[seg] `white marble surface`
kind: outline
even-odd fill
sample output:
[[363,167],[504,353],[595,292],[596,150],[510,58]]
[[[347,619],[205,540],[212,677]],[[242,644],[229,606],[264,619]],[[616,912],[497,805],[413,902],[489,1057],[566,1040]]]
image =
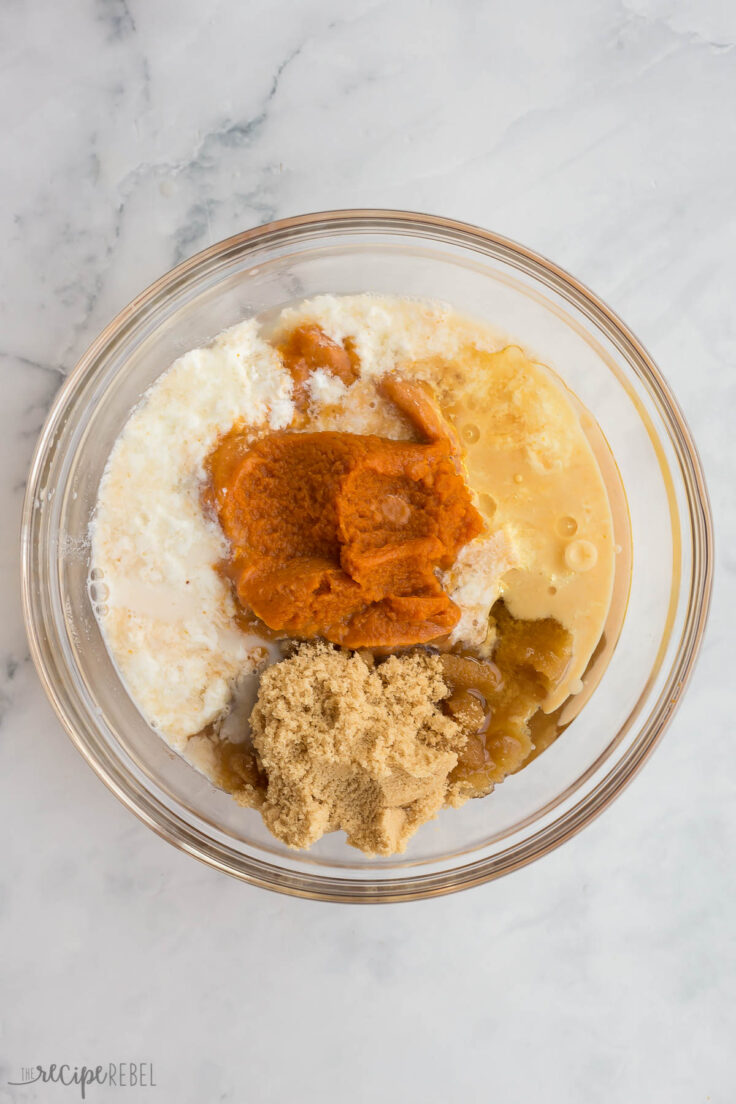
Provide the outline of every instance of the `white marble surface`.
[[[734,494],[736,175],[736,8],[731,0],[459,0],[453,4],[420,0],[206,0],[5,0],[0,7],[2,175],[0,471],[1,475],[0,772],[3,859],[0,870],[0,1101],[78,1099],[75,1090],[49,1086],[37,1093],[7,1086],[23,1064],[143,1059],[155,1063],[156,1090],[89,1090],[88,1099],[259,1102],[460,1100],[561,1104],[730,1104],[736,1097],[733,1007],[736,958],[733,613],[736,603]],[[641,334],[675,387],[698,440],[710,482],[719,544],[718,576],[709,635],[693,684],[665,741],[645,770],[608,813],[552,856],[500,882],[441,901],[373,909],[320,905],[273,896],[222,877],[170,848],[124,811],[73,750],[45,701],[28,656],[17,595],[17,527],[25,473],[36,434],[60,381],[104,323],[142,287],[183,257],[245,226],[300,211],[359,205],[409,207],[475,221],[536,247],[590,283]]]

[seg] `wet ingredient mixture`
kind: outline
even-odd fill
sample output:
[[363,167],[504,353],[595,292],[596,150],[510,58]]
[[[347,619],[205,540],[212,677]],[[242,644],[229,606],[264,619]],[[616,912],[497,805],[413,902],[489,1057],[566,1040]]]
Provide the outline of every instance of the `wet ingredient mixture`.
[[[609,614],[615,563],[613,522],[606,488],[583,426],[589,416],[551,373],[479,325],[437,304],[368,296],[321,297],[285,311],[266,335],[254,321],[221,335],[209,349],[188,353],[155,383],[126,425],[107,466],[92,533],[94,578],[106,595],[97,613],[110,651],[142,712],[170,743],[242,804],[259,809],[272,833],[291,847],[309,846],[325,832],[345,830],[349,843],[371,854],[395,854],[438,809],[484,795],[532,759],[542,745],[537,722],[576,693]],[[153,466],[164,474],[156,486],[146,476]]]

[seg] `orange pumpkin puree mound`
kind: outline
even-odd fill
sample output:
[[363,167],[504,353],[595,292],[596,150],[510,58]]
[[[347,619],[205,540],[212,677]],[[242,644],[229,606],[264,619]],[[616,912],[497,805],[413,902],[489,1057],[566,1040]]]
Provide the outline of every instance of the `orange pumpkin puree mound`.
[[450,568],[462,546],[482,531],[483,523],[473,504],[447,438],[424,444],[337,432],[293,433],[272,433],[238,450],[227,438],[211,458],[212,491],[221,526],[231,545],[231,570],[240,602],[251,609],[268,627],[302,637],[319,636],[348,647],[399,646],[425,642],[450,633],[461,613],[440,586],[434,568]]

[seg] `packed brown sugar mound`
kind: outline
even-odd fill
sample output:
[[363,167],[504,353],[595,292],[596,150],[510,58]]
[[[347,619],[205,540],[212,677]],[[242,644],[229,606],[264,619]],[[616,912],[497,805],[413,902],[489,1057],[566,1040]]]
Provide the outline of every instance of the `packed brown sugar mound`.
[[450,568],[462,546],[482,531],[483,525],[453,458],[451,443],[444,439],[423,444],[336,432],[274,433],[255,441],[233,460],[233,442],[227,442],[221,463],[216,452],[211,463],[214,500],[222,528],[231,543],[232,571],[239,600],[272,629],[303,637],[319,636],[348,647],[399,646],[425,642],[449,633],[459,618],[459,611],[438,583],[434,568]]
[[456,653],[430,654],[420,651],[376,661],[369,652],[348,654],[324,643],[302,644],[295,655],[268,668],[262,676],[257,702],[250,718],[252,744],[218,743],[219,781],[241,804],[259,808],[270,830],[291,847],[304,848],[328,831],[343,828],[352,845],[370,854],[401,852],[416,829],[445,805],[458,807],[470,798],[487,795],[496,784],[525,765],[535,753],[536,736],[531,727],[542,699],[563,675],[571,655],[571,636],[553,620],[515,621],[500,602],[494,607],[495,659],[484,661]]
[[422,654],[392,656],[374,668],[356,654],[348,654],[323,643],[302,644],[294,656],[264,671],[251,721],[252,739],[268,784],[260,813],[271,833],[292,847],[307,848],[328,831],[345,830],[350,844],[369,854],[388,855],[403,851],[410,836],[441,809],[447,797],[448,780],[466,740],[461,726],[441,711],[438,704],[448,693],[439,657]]

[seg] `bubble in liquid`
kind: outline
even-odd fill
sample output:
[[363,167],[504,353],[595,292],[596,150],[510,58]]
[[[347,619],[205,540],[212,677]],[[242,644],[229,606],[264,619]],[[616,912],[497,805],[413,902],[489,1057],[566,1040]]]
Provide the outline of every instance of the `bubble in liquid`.
[[474,444],[479,440],[480,434],[480,429],[474,424],[470,423],[462,427],[461,434],[464,441],[469,444]]
[[493,516],[497,508],[497,504],[494,498],[489,493],[483,493],[479,495],[478,502],[480,511],[487,517],[489,518]]
[[523,481],[523,475],[519,473],[516,473],[513,477],[514,482],[517,484],[521,484]]
[[577,531],[577,521],[572,517],[566,516],[559,519],[556,526],[559,536],[566,538],[572,537]]
[[98,568],[93,568],[90,573],[90,579],[94,581],[104,578],[104,573],[102,569]]
[[549,595],[553,596],[557,594],[557,590],[556,586],[550,586],[548,590]]
[[95,612],[98,618],[102,618],[108,614],[109,610],[108,606],[103,603],[94,607]]
[[93,602],[104,602],[109,596],[109,589],[105,583],[97,581],[99,582],[92,582],[90,586],[90,596]]
[[594,544],[586,540],[574,540],[565,548],[564,557],[567,568],[576,572],[584,572],[595,566],[598,556],[598,552]]

